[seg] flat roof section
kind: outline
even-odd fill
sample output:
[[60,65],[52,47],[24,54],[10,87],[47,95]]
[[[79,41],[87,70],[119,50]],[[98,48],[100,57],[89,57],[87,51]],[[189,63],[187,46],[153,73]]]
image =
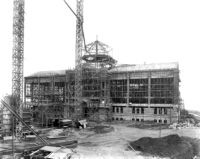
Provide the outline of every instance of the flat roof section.
[[[139,64],[133,65],[135,64],[125,64],[119,65],[109,70],[110,73],[121,72],[129,72],[146,71],[163,70],[172,70],[179,69],[179,65],[178,62],[174,62],[170,63],[161,63],[143,64]],[[73,72],[75,70],[57,70],[53,71],[40,71],[25,77],[40,77],[57,76],[66,75],[67,71],[71,71]]]
[[160,63],[144,64],[131,65],[125,64],[119,65],[115,67],[108,71],[112,73],[117,72],[131,72],[144,71],[159,70],[170,70],[179,69],[179,66],[177,62],[172,62],[174,63]]
[[72,72],[75,70],[57,70],[51,71],[52,70],[48,71],[42,71],[36,72],[25,77],[42,77],[55,76],[59,76],[66,75],[66,71],[67,72],[73,71]]

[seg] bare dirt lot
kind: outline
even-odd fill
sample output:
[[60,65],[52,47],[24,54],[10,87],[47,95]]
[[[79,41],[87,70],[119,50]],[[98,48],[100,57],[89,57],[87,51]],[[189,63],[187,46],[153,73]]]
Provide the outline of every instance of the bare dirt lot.
[[[130,127],[130,122],[115,123],[106,123],[96,124],[88,128],[79,130],[71,129],[70,132],[66,132],[68,138],[73,139],[78,139],[78,146],[74,150],[77,154],[76,158],[83,159],[89,158],[94,159],[95,158],[102,159],[122,159],[144,159],[159,158],[161,157],[150,155],[145,155],[139,151],[135,151],[134,149],[130,150],[128,149],[130,141],[135,141],[143,137],[148,137],[157,138],[166,136],[172,134],[176,134],[182,136],[188,137],[200,140],[200,128],[193,128],[171,129],[162,129],[160,132],[160,129],[141,129],[133,127]],[[62,131],[53,130],[53,134],[59,133],[63,135],[66,133],[62,130]],[[51,132],[47,132],[48,135]]]
[[[143,155],[138,151],[133,151],[127,150],[128,145],[130,141],[134,141],[142,137],[150,137],[157,138],[165,136],[172,134],[178,134],[179,136],[183,136],[200,139],[200,128],[195,128],[173,129],[166,129],[158,130],[144,129],[140,129],[132,127],[128,127],[129,123],[110,123],[109,126],[113,127],[113,131],[112,131],[105,133],[95,133],[91,134],[91,132],[86,129],[81,130],[77,135],[78,140],[79,142],[79,146],[75,149],[82,154],[86,154],[88,156],[92,155],[90,156],[97,158],[143,158],[147,159],[149,158],[153,158],[153,156],[147,156]],[[155,156],[154,156],[154,158],[160,158]]]

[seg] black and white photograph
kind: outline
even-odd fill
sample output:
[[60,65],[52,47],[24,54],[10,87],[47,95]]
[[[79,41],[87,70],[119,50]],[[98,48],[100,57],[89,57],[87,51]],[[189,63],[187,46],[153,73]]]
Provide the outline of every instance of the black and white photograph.
[[194,0],[65,0],[0,0],[0,126],[0,159],[200,159],[200,83],[200,19],[200,0]]

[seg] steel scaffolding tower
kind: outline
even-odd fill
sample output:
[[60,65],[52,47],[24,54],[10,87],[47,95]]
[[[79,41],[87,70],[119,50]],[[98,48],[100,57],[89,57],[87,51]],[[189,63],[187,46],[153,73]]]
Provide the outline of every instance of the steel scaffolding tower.
[[82,111],[81,106],[82,88],[82,58],[83,40],[83,0],[77,0],[77,11],[76,16],[77,14],[76,27],[76,39],[75,62],[75,110],[76,118],[79,117],[81,117]]
[[75,93],[73,105],[73,110],[70,114],[74,114],[72,118],[77,119],[82,117],[82,109],[81,105],[82,101],[82,58],[83,44],[84,42],[84,47],[86,52],[87,52],[86,48],[86,44],[85,39],[83,28],[83,0],[76,0],[77,6],[76,14],[73,10],[65,0],[64,1],[67,6],[76,17],[76,38],[75,57]]
[[23,92],[23,77],[24,51],[24,0],[14,0],[13,19],[13,45],[12,64],[12,95],[16,98],[17,102],[17,104],[15,108],[16,112],[19,113],[20,116],[22,116],[22,110]]

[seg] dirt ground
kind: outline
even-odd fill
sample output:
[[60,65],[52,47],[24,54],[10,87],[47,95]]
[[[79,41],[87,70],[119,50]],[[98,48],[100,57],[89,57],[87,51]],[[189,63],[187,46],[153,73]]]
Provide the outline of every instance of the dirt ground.
[[126,158],[147,159],[154,158],[158,158],[160,157],[146,156],[142,155],[139,151],[133,151],[135,150],[130,151],[127,149],[129,141],[134,141],[142,137],[151,137],[156,138],[166,136],[172,134],[177,134],[180,136],[184,136],[194,138],[199,138],[200,140],[200,128],[195,128],[173,129],[164,129],[160,131],[161,130],[140,129],[132,127],[128,127],[128,123],[113,123],[109,125],[114,128],[114,130],[110,132],[100,134],[98,133],[92,133],[86,129],[81,130],[77,135],[78,141],[79,141],[79,145],[76,149],[77,152],[89,156],[91,155],[94,158]]
[[[88,158],[95,159],[132,159],[132,158],[137,159],[143,159],[160,158],[155,156],[144,156],[141,152],[133,150],[128,150],[128,142],[137,140],[142,137],[151,137],[156,138],[166,136],[172,134],[178,134],[179,136],[183,136],[200,139],[200,128],[195,128],[173,129],[162,129],[161,131],[158,129],[141,129],[128,126],[130,123],[122,122],[124,123],[100,123],[105,126],[105,131],[99,131],[99,128],[103,127],[97,127],[98,132],[94,130],[95,127],[78,130],[71,129],[67,134],[70,139],[78,139],[78,147],[75,148],[74,151],[77,152],[77,158],[84,159]],[[53,134],[60,133],[64,136],[65,132],[58,130],[58,131],[54,130]]]

